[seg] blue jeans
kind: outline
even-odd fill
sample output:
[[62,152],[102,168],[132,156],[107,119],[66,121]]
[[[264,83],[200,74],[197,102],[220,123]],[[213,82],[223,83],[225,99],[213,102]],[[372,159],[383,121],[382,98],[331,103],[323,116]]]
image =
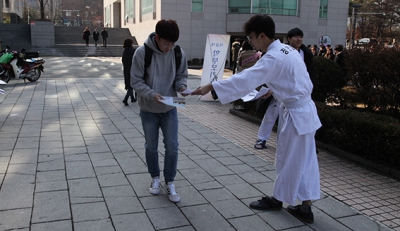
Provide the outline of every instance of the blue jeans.
[[160,170],[158,160],[158,149],[159,129],[161,129],[164,138],[163,140],[165,151],[164,170],[163,170],[165,182],[173,182],[177,172],[178,150],[178,122],[177,109],[175,108],[165,113],[154,113],[146,112],[141,110],[140,114],[145,137],[145,152],[148,171],[151,175],[151,177],[155,177],[160,176]]

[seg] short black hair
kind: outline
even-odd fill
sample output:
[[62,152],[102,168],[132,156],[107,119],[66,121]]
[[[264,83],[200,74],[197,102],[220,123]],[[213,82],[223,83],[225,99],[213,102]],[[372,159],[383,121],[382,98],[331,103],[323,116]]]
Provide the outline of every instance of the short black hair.
[[260,15],[255,15],[250,18],[245,24],[244,27],[244,31],[246,35],[248,35],[252,32],[254,32],[257,36],[262,33],[264,33],[268,38],[273,39],[274,39],[275,35],[275,24],[273,20],[270,16],[266,15],[264,15],[258,14]]
[[160,20],[156,25],[155,31],[159,38],[161,38],[173,43],[177,41],[179,38],[179,28],[176,22],[176,21],[169,19],[170,20],[166,20],[162,19],[164,20]]
[[343,51],[343,45],[339,44],[337,44],[334,49],[335,50],[339,51],[339,52]]
[[124,41],[123,48],[127,48],[132,46],[133,42],[133,39],[125,39]]
[[296,27],[297,28],[294,28],[288,31],[287,36],[287,38],[292,38],[294,36],[299,36],[303,37],[304,36],[303,31]]

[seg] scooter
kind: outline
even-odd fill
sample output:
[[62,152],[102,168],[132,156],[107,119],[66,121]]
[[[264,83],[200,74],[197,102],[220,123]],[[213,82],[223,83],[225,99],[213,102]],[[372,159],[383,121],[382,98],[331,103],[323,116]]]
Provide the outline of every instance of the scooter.
[[[0,79],[5,82],[9,82],[11,78],[15,78],[24,79],[25,84],[27,80],[33,82],[37,81],[40,78],[41,74],[44,70],[43,64],[45,63],[45,59],[39,58],[38,53],[39,52],[29,53],[30,57],[26,59],[26,55],[23,50],[21,53],[14,51],[11,53],[13,57],[11,59],[8,63],[2,63],[1,65],[4,71],[4,73],[0,75]],[[36,56],[35,58],[31,56]]]

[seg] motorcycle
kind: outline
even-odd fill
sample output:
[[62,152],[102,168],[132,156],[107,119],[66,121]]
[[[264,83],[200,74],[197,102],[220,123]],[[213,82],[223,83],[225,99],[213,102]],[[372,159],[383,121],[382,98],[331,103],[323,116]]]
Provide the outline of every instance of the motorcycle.
[[37,81],[40,78],[41,74],[44,70],[43,64],[45,63],[45,59],[39,57],[38,52],[28,52],[26,54],[24,48],[21,52],[13,51],[10,53],[5,53],[0,59],[5,55],[9,58],[8,62],[1,63],[1,66],[4,71],[4,73],[0,75],[0,80],[5,82],[9,82],[11,78],[15,78],[24,79],[25,84],[27,80],[33,82]]

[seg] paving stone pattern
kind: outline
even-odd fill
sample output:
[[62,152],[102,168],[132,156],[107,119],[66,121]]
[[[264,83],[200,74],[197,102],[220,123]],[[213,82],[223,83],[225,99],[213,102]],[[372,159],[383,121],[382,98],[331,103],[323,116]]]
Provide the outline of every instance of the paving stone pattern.
[[[258,126],[228,113],[229,105],[221,105],[217,102],[203,102],[192,96],[188,98],[187,109],[179,109],[179,154],[178,173],[175,182],[182,201],[176,204],[169,201],[164,189],[157,197],[149,194],[150,177],[145,166],[143,133],[137,103],[131,103],[127,108],[121,101],[125,93],[122,76],[120,59],[104,58],[68,59],[48,58],[48,65],[43,76],[38,82],[25,84],[20,80],[11,80],[5,88],[6,93],[0,96],[0,180],[0,230],[209,230],[400,230],[399,215],[399,182],[335,157],[323,150],[319,154],[321,173],[322,198],[314,203],[315,223],[310,225],[303,223],[285,211],[262,212],[249,209],[248,204],[266,194],[271,194],[275,176],[274,157],[275,137],[268,142],[268,149],[259,151],[252,148]],[[189,87],[194,88],[200,84],[199,71],[190,70]],[[160,138],[160,166],[163,166],[163,145]]]

